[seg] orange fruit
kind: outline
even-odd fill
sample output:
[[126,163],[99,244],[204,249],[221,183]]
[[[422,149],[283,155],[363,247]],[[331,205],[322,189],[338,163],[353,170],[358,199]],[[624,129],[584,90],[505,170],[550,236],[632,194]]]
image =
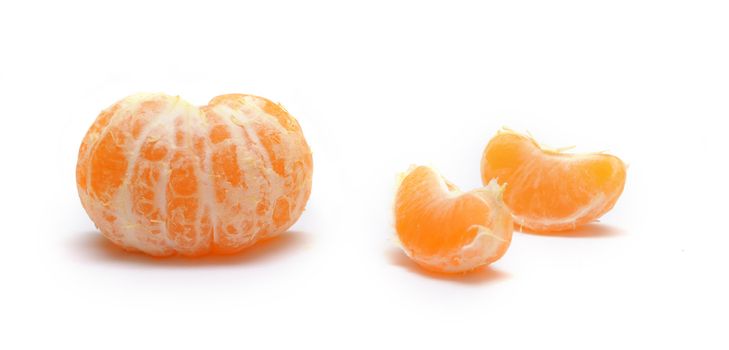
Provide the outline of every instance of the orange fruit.
[[594,221],[612,208],[623,191],[626,177],[626,166],[620,159],[612,155],[600,153],[580,154],[569,154],[543,148],[533,138],[508,130],[501,130],[490,141],[484,151],[481,163],[481,172],[483,183],[487,183],[495,179],[506,184],[503,199],[513,214],[515,224],[537,232],[559,231],[573,229],[580,225]]
[[494,181],[489,183],[486,187],[466,192],[462,192],[454,185],[446,180],[433,169],[425,166],[417,166],[410,169],[403,177],[397,191],[395,202],[395,225],[400,244],[405,253],[417,263],[427,269],[442,272],[459,272],[471,270],[498,260],[506,251],[511,241],[513,227],[510,213],[501,198],[502,188]]
[[281,234],[299,218],[309,197],[312,177],[312,156],[298,123],[283,107],[264,98],[250,95],[234,94],[218,96],[205,106],[198,108],[177,97],[160,94],[137,94],[123,99],[102,112],[88,131],[80,147],[77,165],[77,188],[83,207],[104,236],[126,250],[139,251],[156,256],[182,255],[197,256],[212,253],[235,253],[261,239]]

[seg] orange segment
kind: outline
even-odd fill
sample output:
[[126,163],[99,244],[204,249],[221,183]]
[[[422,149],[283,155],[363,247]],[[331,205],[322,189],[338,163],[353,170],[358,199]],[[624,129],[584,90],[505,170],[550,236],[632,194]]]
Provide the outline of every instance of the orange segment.
[[171,161],[171,168],[167,185],[166,190],[167,234],[169,239],[174,242],[177,246],[178,251],[193,254],[197,253],[195,247],[197,242],[196,221],[199,205],[198,180],[195,174],[194,163],[191,157],[182,152],[178,152],[173,157]]
[[[90,143],[98,137],[101,132],[108,126],[111,121],[112,117],[116,115],[117,112],[121,104],[117,103],[107,109],[101,112],[96,121],[88,130],[80,147],[78,156],[85,159],[88,158],[88,154]],[[77,186],[85,190],[88,186],[88,176],[89,168],[88,164],[79,162],[77,165]]]
[[214,176],[216,180],[217,189],[222,190],[220,183],[224,181],[233,186],[246,186],[243,182],[243,174],[237,162],[237,148],[235,144],[230,144],[225,147],[214,151],[212,155],[212,167]]
[[600,217],[612,208],[622,192],[626,176],[626,165],[617,157],[603,153],[581,154],[569,154],[543,148],[532,138],[507,130],[501,130],[491,140],[484,150],[481,165],[482,183],[487,183],[494,179],[506,184],[504,200],[513,213],[515,223],[534,231],[543,232],[567,230],[592,221]]
[[512,222],[510,214],[501,199],[501,189],[494,181],[484,188],[462,193],[455,185],[449,183],[430,167],[418,166],[411,169],[404,177],[397,192],[395,202],[395,226],[403,250],[416,262],[427,269],[444,272],[454,272],[467,271],[497,260],[504,254],[510,243],[512,232]]
[[128,166],[128,162],[121,144],[124,138],[122,134],[115,129],[107,132],[101,139],[94,150],[91,154],[90,167],[91,189],[90,194],[104,202],[108,202],[115,195],[118,188],[122,183]]

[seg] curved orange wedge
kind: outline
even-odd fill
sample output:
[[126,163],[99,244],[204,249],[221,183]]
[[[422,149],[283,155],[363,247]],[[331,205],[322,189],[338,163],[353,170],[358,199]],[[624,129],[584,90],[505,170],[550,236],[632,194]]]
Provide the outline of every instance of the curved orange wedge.
[[467,271],[496,261],[505,253],[511,241],[513,226],[510,213],[501,198],[502,189],[495,181],[482,188],[466,192],[460,191],[431,168],[422,166],[412,168],[404,175],[396,195],[395,204],[395,221],[396,229],[402,248],[409,257],[427,269],[442,272],[456,272]]
[[484,151],[481,164],[482,183],[488,183],[494,179],[506,185],[503,197],[505,202],[513,214],[515,224],[537,232],[544,232],[568,230],[597,219],[612,208],[623,190],[626,177],[626,166],[618,157],[602,153],[580,154],[567,154],[542,148],[536,141],[529,137],[509,130],[501,130],[490,141]]

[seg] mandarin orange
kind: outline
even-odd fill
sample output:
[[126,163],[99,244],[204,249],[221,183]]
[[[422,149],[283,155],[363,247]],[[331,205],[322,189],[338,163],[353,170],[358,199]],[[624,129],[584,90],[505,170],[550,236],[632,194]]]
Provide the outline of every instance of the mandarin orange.
[[261,239],[277,235],[288,229],[301,215],[310,194],[312,175],[312,155],[298,123],[283,107],[264,98],[250,95],[234,94],[218,96],[205,106],[198,108],[177,97],[160,94],[137,94],[121,100],[102,112],[88,131],[80,147],[77,165],[77,188],[83,207],[104,236],[126,250],[139,251],[156,256],[182,255],[197,256],[213,253],[225,254],[237,252]]
[[569,154],[543,148],[533,138],[508,130],[501,130],[490,141],[484,150],[481,165],[482,182],[486,184],[495,179],[506,184],[503,199],[513,214],[515,224],[536,232],[560,231],[573,229],[580,225],[594,221],[612,208],[623,191],[626,177],[626,165],[618,158],[612,155],[602,153],[580,154]]
[[395,225],[400,244],[405,253],[417,263],[427,269],[440,272],[459,272],[468,271],[498,260],[506,251],[511,241],[513,227],[510,213],[501,198],[503,188],[494,181],[483,188],[462,192],[454,185],[446,180],[433,169],[425,166],[413,167],[403,176],[395,197]]

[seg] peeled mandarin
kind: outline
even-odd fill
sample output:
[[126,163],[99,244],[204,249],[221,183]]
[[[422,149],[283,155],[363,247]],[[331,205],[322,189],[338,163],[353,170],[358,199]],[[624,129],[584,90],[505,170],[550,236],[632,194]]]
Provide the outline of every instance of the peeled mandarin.
[[494,180],[485,187],[462,193],[457,187],[446,180],[433,169],[425,166],[416,166],[404,174],[396,194],[395,203],[395,226],[401,246],[407,255],[424,268],[435,271],[449,273],[469,271],[481,266],[490,264],[503,256],[510,244],[512,236],[512,219],[509,211],[501,199],[502,189]]
[[140,251],[154,256],[222,254],[235,253],[262,239],[277,235],[287,230],[301,215],[310,194],[312,177],[312,156],[298,123],[283,107],[264,98],[250,95],[234,94],[218,96],[207,105],[198,108],[177,97],[160,94],[138,94],[127,97],[101,112],[85,136],[79,150],[76,175],[78,192],[84,209],[104,236],[117,245],[129,251]]
[[532,138],[509,130],[501,130],[490,141],[484,150],[481,165],[482,183],[488,183],[494,179],[506,184],[503,199],[513,214],[515,224],[536,232],[546,232],[570,230],[595,220],[610,210],[615,204],[623,190],[626,177],[626,166],[620,159],[612,155],[602,153],[570,154],[543,148]]

